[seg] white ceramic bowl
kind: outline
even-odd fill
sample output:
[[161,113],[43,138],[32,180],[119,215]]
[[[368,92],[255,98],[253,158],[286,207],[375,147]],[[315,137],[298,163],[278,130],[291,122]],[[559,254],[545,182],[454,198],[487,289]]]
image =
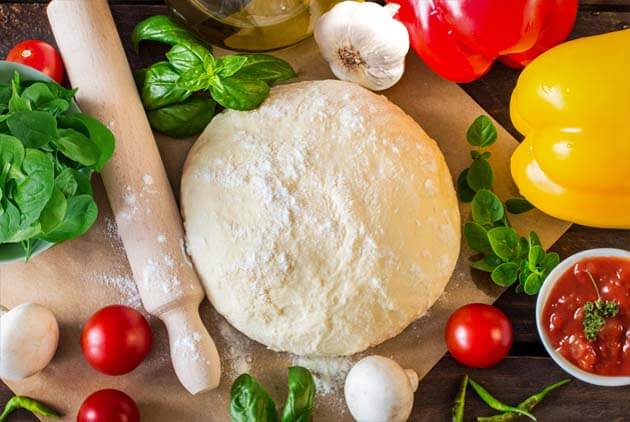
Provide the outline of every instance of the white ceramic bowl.
[[582,251],[571,256],[562,261],[549,275],[546,279],[538,295],[536,307],[536,322],[539,335],[547,351],[551,357],[561,368],[574,377],[588,383],[596,385],[609,387],[630,385],[630,376],[606,376],[594,374],[583,370],[572,363],[554,349],[550,341],[544,328],[544,323],[542,319],[543,309],[551,291],[560,277],[570,268],[575,264],[585,258],[594,257],[625,257],[630,258],[630,251],[611,248],[601,248]]

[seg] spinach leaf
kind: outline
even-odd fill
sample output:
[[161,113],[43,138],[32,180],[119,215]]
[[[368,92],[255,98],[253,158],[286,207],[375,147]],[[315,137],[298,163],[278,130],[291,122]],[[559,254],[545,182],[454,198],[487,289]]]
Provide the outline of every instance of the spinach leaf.
[[7,125],[12,135],[21,140],[25,147],[32,148],[39,148],[45,145],[54,138],[57,138],[57,123],[55,118],[49,113],[42,111],[23,111],[13,113],[7,120]]
[[266,82],[271,85],[283,81],[294,78],[298,76],[291,66],[285,61],[276,57],[266,54],[249,54],[244,56],[248,59],[239,70],[237,76],[244,78],[253,79]]
[[55,85],[51,85],[41,82],[36,82],[24,89],[22,93],[21,97],[29,101],[33,110],[45,111],[51,114],[56,115],[62,114],[68,110],[70,106],[70,99],[59,98],[58,92],[53,93],[50,87]]
[[56,98],[63,99],[69,102],[73,99],[78,89],[67,89],[58,84],[54,82],[42,82],[47,86],[50,91]]
[[239,78],[238,74],[221,80],[215,84],[210,87],[211,96],[217,103],[226,108],[243,111],[251,110],[257,107],[267,98],[270,89],[267,83],[260,80]]
[[5,198],[3,198],[0,207],[3,211],[0,215],[0,243],[8,242],[15,234],[18,230],[20,225],[20,213],[18,208],[12,202]]
[[65,215],[62,222],[50,232],[43,235],[41,239],[51,242],[59,242],[75,238],[84,234],[93,224],[96,220],[98,213],[97,207],[91,195],[78,195],[67,199],[67,206]]
[[57,175],[55,179],[55,189],[59,190],[64,196],[69,197],[73,196],[77,193],[78,187],[78,182],[74,174],[75,170],[70,168],[66,168]]
[[10,166],[21,167],[25,152],[23,145],[18,139],[10,135],[0,134],[0,187],[2,189],[4,178],[8,175],[4,172],[8,172],[9,168],[8,167],[3,171],[7,165]]
[[20,84],[21,78],[18,72],[16,71],[13,78],[11,83],[12,93],[11,97],[8,103],[8,109],[10,113],[13,113],[23,111],[31,111],[31,106],[29,101],[21,98],[21,89]]
[[8,110],[8,103],[11,97],[12,93],[12,89],[10,85],[2,84],[0,84],[0,112],[5,111],[3,110]]
[[307,369],[300,367],[292,367],[288,369],[288,397],[283,409],[281,422],[307,422],[311,421],[316,389],[313,377]]
[[170,64],[179,72],[185,72],[193,68],[199,68],[203,70],[212,69],[215,61],[213,57],[205,47],[197,44],[177,44],[171,48],[171,50],[165,54]]
[[48,202],[42,211],[39,220],[42,232],[47,233],[51,231],[63,221],[66,212],[67,204],[65,196],[58,188],[54,188],[51,196]]
[[85,166],[94,166],[100,158],[100,152],[97,146],[88,138],[79,131],[72,129],[59,129],[59,138],[55,139],[53,142],[59,151],[68,158]]
[[192,97],[181,103],[171,105],[158,109],[147,112],[148,118],[153,128],[172,137],[180,138],[189,137],[202,131],[212,119],[215,114],[215,103],[212,99],[199,97]]
[[269,395],[258,383],[255,379],[248,374],[241,374],[235,381],[231,388],[230,397],[230,417],[233,422],[278,422],[278,416],[275,404],[273,400]]
[[142,98],[145,108],[149,110],[156,109],[168,105],[180,102],[188,98],[192,92],[176,85],[180,75],[170,63],[166,62],[159,62],[152,65],[147,69],[144,84],[142,91]]
[[483,147],[487,147],[495,143],[497,136],[496,128],[489,117],[485,115],[479,115],[473,122],[466,133],[466,137],[469,144],[473,146]]
[[162,15],[157,15],[148,18],[137,24],[132,33],[131,38],[134,48],[137,53],[140,42],[146,40],[155,41],[171,45],[180,44],[188,44],[203,43],[199,39],[194,36],[189,30],[178,22],[173,17]]
[[59,118],[60,127],[77,130],[87,136],[90,140],[99,150],[99,156],[97,162],[91,167],[99,172],[112,156],[115,148],[115,140],[113,135],[110,130],[99,121],[83,113],[75,113]]
[[27,148],[23,162],[21,172],[14,168],[11,172],[17,181],[14,196],[14,200],[22,215],[21,224],[22,228],[38,220],[41,212],[52,194],[54,183],[54,175],[53,164],[48,155],[38,150]]

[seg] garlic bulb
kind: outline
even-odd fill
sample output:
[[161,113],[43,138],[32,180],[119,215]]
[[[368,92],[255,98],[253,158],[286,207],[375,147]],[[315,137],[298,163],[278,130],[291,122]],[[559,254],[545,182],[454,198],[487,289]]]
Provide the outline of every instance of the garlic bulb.
[[401,77],[404,71],[404,60],[409,48],[409,36],[404,24],[392,18],[400,8],[396,3],[383,6],[371,2],[361,3],[353,1],[342,1],[318,19],[314,32],[314,37],[324,58],[329,64],[335,76],[342,80],[353,82],[375,91],[387,89],[395,84]]

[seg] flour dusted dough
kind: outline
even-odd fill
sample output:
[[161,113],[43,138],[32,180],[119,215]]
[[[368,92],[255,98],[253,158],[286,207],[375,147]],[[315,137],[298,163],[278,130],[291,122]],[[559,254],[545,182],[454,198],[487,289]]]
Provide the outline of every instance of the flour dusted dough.
[[350,355],[391,338],[427,311],[443,292],[459,254],[460,230],[458,207],[449,171],[437,146],[411,118],[384,97],[350,83],[330,80],[297,83],[275,87],[259,109],[247,112],[227,111],[214,118],[195,144],[187,160],[182,181],[182,204],[189,250],[212,304],[239,330],[272,349],[302,355]]

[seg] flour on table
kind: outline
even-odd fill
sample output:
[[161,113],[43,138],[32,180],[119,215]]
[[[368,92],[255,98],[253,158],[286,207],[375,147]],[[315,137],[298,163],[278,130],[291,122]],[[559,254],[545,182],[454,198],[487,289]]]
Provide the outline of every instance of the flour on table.
[[[203,336],[198,332],[193,332],[185,337],[180,337],[175,341],[173,345],[174,351],[178,351],[184,353],[186,357],[187,357],[195,361],[203,361],[204,359],[199,349],[199,345]],[[209,364],[209,360],[205,359],[205,363]]]
[[221,321],[218,325],[220,334],[224,341],[224,345],[219,349],[223,356],[224,368],[229,379],[235,378],[241,374],[250,372],[253,358],[251,349],[245,336],[239,333],[225,321]]
[[115,289],[119,293],[120,299],[120,304],[126,305],[134,308],[138,310],[142,310],[142,302],[135,282],[132,278],[122,275],[100,274],[90,276],[90,280],[104,286]]
[[173,270],[175,269],[175,260],[169,255],[164,253],[157,259],[149,259],[144,267],[142,283],[147,288],[155,283],[160,289],[166,293],[174,293],[181,286],[181,282]]
[[349,357],[316,357],[292,356],[292,362],[294,365],[301,366],[310,370],[315,378],[316,388],[318,394],[327,395],[334,393],[339,393],[343,388],[346,376],[352,366],[353,362]]

